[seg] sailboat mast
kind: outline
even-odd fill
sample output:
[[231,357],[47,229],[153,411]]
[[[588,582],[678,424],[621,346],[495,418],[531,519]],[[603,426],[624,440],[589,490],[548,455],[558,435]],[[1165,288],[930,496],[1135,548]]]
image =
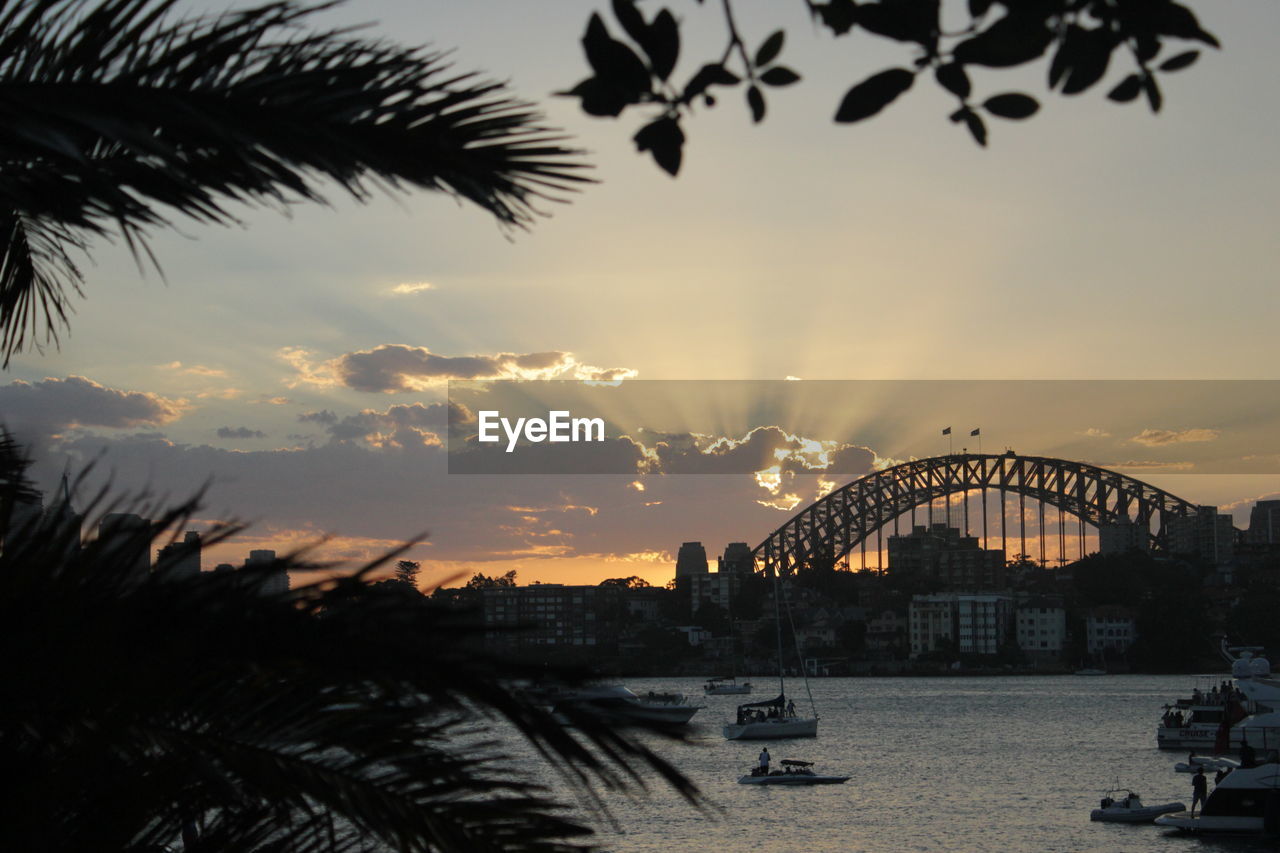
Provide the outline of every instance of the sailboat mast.
[[785,685],[783,671],[783,657],[781,611],[781,589],[776,566],[773,570],[773,579],[775,602],[775,619],[777,646],[777,661],[780,686],[780,696],[785,697]]

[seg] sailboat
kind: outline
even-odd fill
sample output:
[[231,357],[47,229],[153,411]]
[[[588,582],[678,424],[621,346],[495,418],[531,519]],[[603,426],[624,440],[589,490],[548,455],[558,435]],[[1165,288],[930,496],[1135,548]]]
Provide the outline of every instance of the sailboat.
[[736,722],[724,724],[723,734],[726,739],[775,739],[805,737],[816,737],[818,719],[808,687],[807,674],[804,675],[806,690],[809,694],[812,716],[805,717],[797,714],[794,700],[788,700],[786,695],[782,649],[781,613],[783,604],[781,587],[776,572],[774,578],[775,618],[777,637],[777,662],[779,678],[779,695],[772,699],[738,705]]

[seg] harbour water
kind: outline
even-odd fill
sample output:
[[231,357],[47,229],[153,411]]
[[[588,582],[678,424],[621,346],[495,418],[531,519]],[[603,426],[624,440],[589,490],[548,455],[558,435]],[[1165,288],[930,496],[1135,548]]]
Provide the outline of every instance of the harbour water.
[[[1192,690],[1194,676],[1047,676],[1043,677],[820,679],[809,682],[821,720],[819,738],[787,741],[724,741],[719,728],[745,696],[701,697],[701,679],[658,679],[627,682],[634,691],[679,691],[708,704],[693,718],[687,743],[654,742],[659,750],[699,785],[714,807],[699,812],[659,782],[639,798],[611,794],[607,799],[618,827],[597,821],[599,845],[613,851],[737,851],[801,853],[824,851],[1035,851],[1039,853],[1145,853],[1276,850],[1275,840],[1184,837],[1157,827],[1092,823],[1088,817],[1105,790],[1117,784],[1139,792],[1147,804],[1191,800],[1190,776],[1172,770],[1187,754],[1157,751],[1154,732],[1163,704]],[[853,776],[845,785],[791,788],[746,786],[735,781],[754,764],[762,745],[767,745],[775,764],[784,757],[815,761],[817,771]],[[776,695],[777,682],[756,678],[755,701]],[[802,682],[787,684],[799,707],[808,707]]]

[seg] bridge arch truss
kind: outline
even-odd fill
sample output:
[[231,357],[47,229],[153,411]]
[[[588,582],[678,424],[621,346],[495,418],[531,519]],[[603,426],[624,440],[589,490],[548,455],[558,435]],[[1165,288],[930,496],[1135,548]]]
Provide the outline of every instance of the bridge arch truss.
[[1168,492],[1118,472],[1085,463],[1046,457],[1009,454],[953,454],[914,460],[862,476],[818,500],[795,515],[753,550],[757,566],[788,576],[801,567],[839,560],[861,545],[864,551],[870,536],[880,536],[885,525],[898,526],[902,518],[927,505],[931,522],[935,513],[935,502],[942,500],[945,516],[950,523],[954,496],[962,493],[967,536],[970,493],[981,492],[983,544],[987,541],[987,495],[997,492],[1000,541],[1007,552],[1009,539],[1006,501],[1011,494],[1017,498],[1019,531],[1025,549],[1028,500],[1040,505],[1038,533],[1043,561],[1045,504],[1057,508],[1060,535],[1065,514],[1077,518],[1082,544],[1085,524],[1095,527],[1129,521],[1146,537],[1151,550],[1167,550],[1169,520],[1195,513],[1197,506]]

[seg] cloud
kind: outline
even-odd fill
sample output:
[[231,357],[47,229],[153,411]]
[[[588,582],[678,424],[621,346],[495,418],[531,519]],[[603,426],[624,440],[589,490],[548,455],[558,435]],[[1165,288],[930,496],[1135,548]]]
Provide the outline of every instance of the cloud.
[[1182,443],[1212,441],[1218,438],[1220,434],[1220,430],[1199,428],[1182,430],[1169,430],[1148,428],[1133,436],[1130,441],[1148,446],[1163,446]]
[[242,426],[240,427],[220,427],[215,431],[218,437],[224,439],[259,439],[267,437],[266,433]]
[[168,424],[179,418],[190,408],[185,400],[167,398],[151,392],[129,391],[111,388],[84,377],[72,375],[64,379],[49,378],[33,383],[16,381],[0,388],[0,417],[12,429],[44,436],[75,427],[135,428]]
[[1111,433],[1104,429],[1094,427],[1090,427],[1082,431],[1077,432],[1078,435],[1093,438],[1101,438],[1110,437]]
[[423,281],[418,282],[409,282],[398,284],[390,289],[390,293],[394,295],[411,295],[435,289],[435,286],[429,282]]
[[370,408],[340,419],[328,410],[300,415],[299,420],[320,423],[336,442],[361,441],[373,447],[399,447],[404,448],[442,445],[440,433],[448,425],[446,404],[425,405],[416,403],[409,405],[395,405],[382,412]]
[[306,422],[317,423],[325,425],[330,425],[338,422],[338,416],[332,411],[326,409],[315,412],[303,413],[298,415],[299,422]]
[[1157,470],[1172,471],[1189,470],[1195,468],[1194,463],[1185,461],[1179,462],[1166,462],[1150,460],[1132,460],[1123,462],[1107,463],[1099,467],[1116,470]]
[[226,378],[228,375],[225,370],[199,365],[184,366],[182,362],[178,361],[174,361],[161,366],[165,369],[171,370],[185,374],[215,378]]
[[346,353],[329,361],[315,362],[312,352],[296,347],[287,347],[278,351],[278,355],[295,369],[297,375],[287,382],[289,386],[344,387],[368,393],[396,393],[421,390],[440,385],[450,380],[526,380],[569,378],[595,382],[616,382],[636,377],[638,372],[629,368],[603,368],[579,362],[570,352],[554,351],[456,356],[439,355],[426,348],[397,344],[385,344],[370,349]]
[[293,388],[303,385],[307,385],[324,388],[339,386],[341,383],[331,363],[327,362],[318,364],[313,362],[311,351],[298,347],[283,347],[277,351],[277,356],[294,368],[296,375],[285,382],[286,387]]

